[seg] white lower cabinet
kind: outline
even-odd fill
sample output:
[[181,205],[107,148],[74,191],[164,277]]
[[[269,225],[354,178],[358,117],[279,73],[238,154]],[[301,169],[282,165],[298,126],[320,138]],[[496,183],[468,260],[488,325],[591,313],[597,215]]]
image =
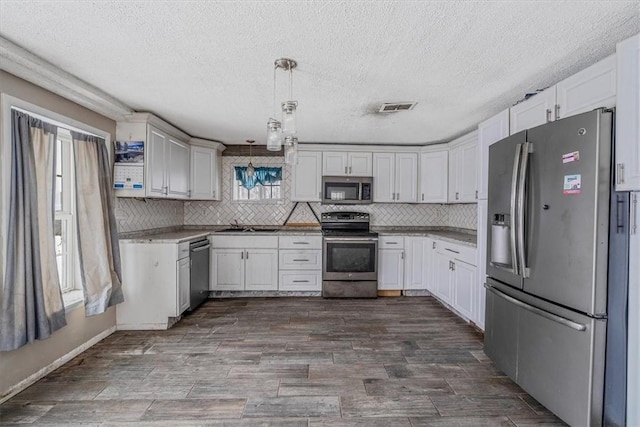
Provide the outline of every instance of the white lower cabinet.
[[238,236],[220,235],[209,237],[212,246],[211,255],[211,290],[218,291],[225,291],[278,290],[278,236]]
[[167,329],[171,324],[171,318],[179,317],[189,307],[190,285],[190,273],[189,242],[177,243],[138,243],[130,241],[120,241],[120,248],[122,263],[122,278],[124,297],[124,302],[116,306],[116,316],[117,328],[123,330]]
[[432,279],[432,264],[433,250],[432,252],[433,239],[426,237],[411,237],[405,237],[405,272],[404,289],[409,290],[429,290]]
[[404,287],[404,271],[405,265],[404,260],[405,256],[404,247],[404,237],[400,236],[379,236],[378,266],[378,290],[402,290]]
[[299,236],[292,235],[279,237],[279,277],[278,290],[283,291],[312,291],[316,292],[322,290],[322,236],[301,235]]
[[467,320],[473,321],[477,297],[476,284],[476,249],[471,247],[458,245],[442,241],[436,241],[436,248],[434,256],[434,266],[433,270],[434,278],[433,294],[442,301],[450,306],[460,315]]

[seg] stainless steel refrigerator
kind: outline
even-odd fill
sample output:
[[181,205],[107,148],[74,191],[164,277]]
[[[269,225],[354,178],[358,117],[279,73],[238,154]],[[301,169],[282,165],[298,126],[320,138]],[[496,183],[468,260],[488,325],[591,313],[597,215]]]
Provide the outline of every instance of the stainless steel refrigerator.
[[497,366],[533,397],[570,425],[625,425],[626,369],[629,195],[613,191],[611,172],[613,129],[613,112],[600,109],[553,122],[515,134],[489,147],[488,235],[486,295],[485,351]]

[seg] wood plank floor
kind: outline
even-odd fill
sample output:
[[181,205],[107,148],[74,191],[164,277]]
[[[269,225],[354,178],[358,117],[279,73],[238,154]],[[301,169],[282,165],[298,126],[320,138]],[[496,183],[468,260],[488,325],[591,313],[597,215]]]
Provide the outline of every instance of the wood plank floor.
[[0,407],[0,425],[112,425],[315,426],[502,426],[565,425],[492,366],[483,352],[482,335],[430,297],[411,297],[368,300],[326,300],[319,298],[226,299],[209,301],[167,331],[121,331],[113,334],[7,402]]

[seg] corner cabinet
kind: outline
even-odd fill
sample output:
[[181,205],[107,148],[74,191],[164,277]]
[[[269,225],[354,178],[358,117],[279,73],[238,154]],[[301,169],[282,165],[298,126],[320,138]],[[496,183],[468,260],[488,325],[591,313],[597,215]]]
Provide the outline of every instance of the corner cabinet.
[[427,237],[413,236],[409,236],[405,238],[405,251],[406,255],[405,266],[405,278],[404,289],[409,290],[431,290],[432,276],[432,264],[434,240]]
[[[116,140],[125,142],[132,141],[144,141],[143,188],[137,189],[115,189],[115,195],[119,197],[149,197],[183,199],[189,198],[190,182],[190,147],[186,142],[189,136],[149,113],[134,113],[126,118],[126,121],[118,122],[116,128]],[[121,171],[141,170],[137,167],[125,164],[115,164],[117,177]]]
[[414,203],[418,201],[418,152],[408,152],[390,153],[373,153],[373,201],[387,203]]
[[[221,200],[221,183],[222,161],[221,152],[226,148],[222,145],[214,142],[209,143],[204,140],[192,139],[189,141],[191,146],[190,155],[190,198],[193,200]],[[208,144],[209,146],[203,145]]]
[[477,131],[474,131],[451,142],[451,147],[449,151],[448,190],[448,202],[453,203],[471,203],[477,201],[477,179],[476,175],[478,155],[477,154]]
[[448,199],[448,150],[441,150],[439,151],[425,151],[420,154],[419,193],[419,203],[446,203]]
[[316,202],[321,201],[322,183],[322,152],[316,151],[298,151],[298,163],[291,166],[291,201]]
[[617,191],[635,191],[640,190],[640,34],[622,42],[617,45],[617,67],[618,71],[617,82],[616,137],[615,145],[616,169],[616,183],[615,187]]

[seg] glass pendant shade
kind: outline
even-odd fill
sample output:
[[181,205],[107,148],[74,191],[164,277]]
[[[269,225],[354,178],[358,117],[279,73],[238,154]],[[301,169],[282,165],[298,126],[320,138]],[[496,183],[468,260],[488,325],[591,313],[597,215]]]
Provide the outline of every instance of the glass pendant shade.
[[282,108],[282,132],[285,136],[288,135],[295,135],[297,130],[296,127],[296,117],[297,101],[286,101],[281,104]]
[[251,162],[250,161],[247,167],[246,172],[246,173],[248,177],[253,177],[254,173],[255,173],[255,169]]
[[267,150],[272,151],[280,151],[282,143],[281,138],[281,123],[274,119],[269,119],[267,126],[267,143],[266,141]]
[[291,136],[286,136],[284,144],[285,150],[284,156],[286,164],[297,164],[298,160],[298,138]]

